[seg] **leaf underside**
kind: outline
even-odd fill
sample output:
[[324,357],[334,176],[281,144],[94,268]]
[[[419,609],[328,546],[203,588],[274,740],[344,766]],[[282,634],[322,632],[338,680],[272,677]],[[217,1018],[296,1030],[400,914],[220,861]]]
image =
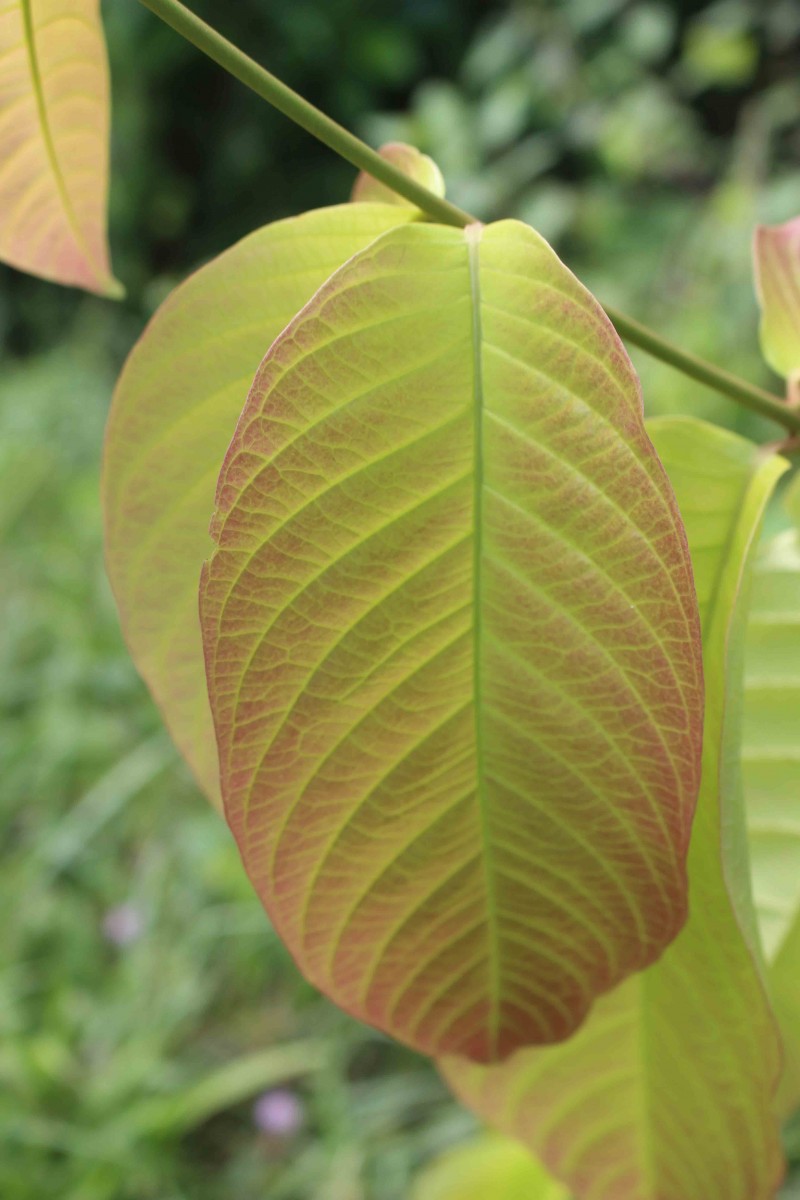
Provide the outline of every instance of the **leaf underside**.
[[106,203],[108,186],[109,82],[105,45],[97,0],[15,0],[0,7],[0,258],[13,266],[58,282],[109,295],[120,295],[122,290],[110,274],[106,236]]
[[103,481],[107,565],[131,654],[160,708],[174,738],[204,790],[215,803],[220,803],[217,750],[207,694],[197,603],[197,588],[201,567],[212,548],[208,533],[218,472],[256,370],[269,345],[332,272],[381,233],[414,218],[414,212],[383,204],[363,204],[322,209],[269,225],[246,238],[190,277],[159,309],[130,356],[116,389],[107,429]]
[[517,222],[503,222],[484,230],[411,225],[385,235],[339,270],[271,348],[256,379],[220,476],[214,534],[218,546],[201,586],[201,615],[226,811],[249,873],[274,922],[307,976],[350,1012],[426,1052],[457,1051],[480,1061],[502,1057],[519,1045],[564,1039],[582,1021],[595,996],[656,957],[685,919],[685,856],[698,781],[702,702],[696,605],[683,532],[671,492],[643,428],[638,384],[626,354],[598,306],[535,233]]
[[742,879],[730,883],[721,861],[727,842],[722,826],[744,826],[735,782],[726,777],[738,749],[730,702],[739,689],[736,676],[737,598],[746,587],[749,557],[769,495],[787,464],[781,459],[764,460],[756,447],[727,432],[684,417],[652,421],[648,428],[676,489],[692,552],[706,653],[706,726],[702,784],[689,858],[690,919],[659,962],[599,1000],[584,1027],[566,1045],[545,1050],[523,1050],[498,1067],[482,1068],[451,1057],[443,1061],[444,1075],[462,1100],[497,1127],[522,1139],[574,1193],[576,1200],[769,1200],[782,1171],[777,1122],[771,1105],[779,1068],[777,1038],[756,961],[742,929],[749,924]]

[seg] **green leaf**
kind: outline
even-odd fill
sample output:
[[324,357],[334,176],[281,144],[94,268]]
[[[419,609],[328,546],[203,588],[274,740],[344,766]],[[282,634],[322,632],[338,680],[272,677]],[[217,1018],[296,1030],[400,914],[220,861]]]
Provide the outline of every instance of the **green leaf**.
[[518,1141],[494,1135],[482,1135],[465,1144],[443,1154],[421,1174],[413,1191],[411,1200],[568,1200],[568,1192],[549,1176],[545,1170]]
[[[778,1104],[786,1115],[800,1103],[800,805],[800,742],[797,737],[800,705],[800,521],[798,526],[767,539],[755,564],[751,611],[747,628],[742,760],[753,871],[753,886],[772,997],[784,1037],[785,1062]],[[795,487],[787,505],[791,513],[798,492]]]
[[773,1195],[781,1169],[777,1122],[771,1107],[779,1066],[777,1038],[750,937],[752,920],[746,883],[748,866],[737,862],[745,824],[739,798],[737,726],[741,630],[752,550],[769,496],[787,464],[733,434],[688,418],[663,418],[648,427],[676,490],[691,547],[704,636],[707,696],[702,785],[689,856],[690,919],[659,962],[598,1001],[586,1025],[564,1046],[546,1050],[523,1050],[501,1065],[485,1069],[452,1057],[443,1061],[444,1074],[462,1100],[502,1131],[519,1137],[580,1200],[765,1200]]
[[[438,165],[428,156],[423,154],[413,146],[398,142],[386,143],[380,150],[380,155],[404,173],[438,196],[445,197],[445,183]],[[380,202],[415,208],[409,201],[365,172],[361,172],[354,185],[351,200],[355,202]]]
[[783,507],[789,519],[798,530],[800,530],[800,474],[795,474],[790,483],[785,490],[782,499]]
[[655,958],[685,920],[685,854],[699,777],[701,694],[699,639],[689,559],[674,499],[644,431],[637,378],[603,311],[531,229],[514,221],[463,230],[417,224],[390,232],[341,268],[276,342],[261,366],[220,476],[213,533],[218,545],[201,587],[201,612],[226,811],[252,879],[274,922],[307,976],[350,1012],[427,1052],[452,1050],[488,1061],[522,1044],[558,1040],[573,1032],[598,994]]
[[55,281],[112,296],[122,295],[122,289],[110,274],[106,236],[106,213],[110,106],[108,68],[98,0],[10,0],[0,11],[0,258],[18,268]]
[[414,218],[413,211],[385,205],[366,204],[323,209],[269,225],[244,239],[188,279],[162,304],[129,358],[116,389],[107,431],[103,482],[107,565],[131,654],[162,711],[173,736],[206,793],[219,804],[217,752],[207,694],[197,604],[197,587],[202,564],[212,548],[208,533],[218,471],[258,364],[272,341],[334,269],[384,231]]
[[777,373],[789,379],[800,375],[800,216],[781,225],[757,227],[754,242],[754,262],[757,293],[762,312],[760,331],[761,344],[764,357]]

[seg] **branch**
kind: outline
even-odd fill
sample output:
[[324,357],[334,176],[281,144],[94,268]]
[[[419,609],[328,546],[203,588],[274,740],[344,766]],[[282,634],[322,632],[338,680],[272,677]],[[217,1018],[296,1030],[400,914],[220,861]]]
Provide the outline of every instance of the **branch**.
[[[477,218],[431,192],[395,167],[362,141],[308,102],[226,39],[177,0],[139,0],[145,6],[215,62],[289,118],[359,169],[365,171],[441,223],[462,227],[475,222]],[[800,433],[800,413],[789,408],[780,398],[682,350],[647,327],[608,306],[606,312],[622,338],[702,384],[727,396],[740,404],[781,425],[792,433]]]

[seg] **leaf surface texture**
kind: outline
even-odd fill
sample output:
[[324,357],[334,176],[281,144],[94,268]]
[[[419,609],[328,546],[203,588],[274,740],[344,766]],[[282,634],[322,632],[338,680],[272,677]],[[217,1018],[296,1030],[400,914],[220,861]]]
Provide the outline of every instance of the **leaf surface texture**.
[[213,533],[218,546],[201,585],[202,622],[226,813],[256,888],[303,971],[345,1009],[427,1052],[450,1050],[491,1061],[526,1043],[560,1040],[575,1030],[597,995],[655,958],[685,920],[685,856],[698,783],[702,693],[696,606],[683,530],[669,485],[643,429],[638,381],[618,339],[598,305],[532,230],[514,221],[483,229],[410,225],[384,235],[335,274],[275,343],[259,371],[220,476]]
[[208,527],[213,511],[217,475],[256,370],[269,345],[332,272],[381,233],[414,218],[413,210],[366,203],[319,210],[263,227],[215,259],[178,287],[158,310],[130,356],[116,388],[107,430],[103,482],[107,565],[131,653],[162,712],[175,740],[207,794],[219,804],[217,751],[207,694],[196,592],[201,568],[211,549]]
[[18,268],[58,282],[117,296],[122,291],[110,274],[106,236],[106,213],[110,108],[108,66],[97,0],[7,0],[0,4],[0,258]]
[[751,555],[766,504],[786,460],[763,457],[758,448],[733,434],[688,418],[665,418],[650,422],[649,430],[674,485],[689,536],[702,621],[706,663],[706,727],[701,790],[689,857],[690,918],[660,961],[598,1001],[587,1023],[568,1044],[547,1050],[522,1050],[501,1065],[484,1068],[451,1057],[443,1062],[444,1074],[460,1098],[496,1127],[521,1139],[580,1200],[766,1200],[774,1194],[782,1167],[773,1097],[779,1069],[778,1040],[749,932],[752,921],[748,866],[736,857],[744,831],[738,764],[738,726],[734,700],[740,690],[739,664],[743,642],[741,593],[746,594]]

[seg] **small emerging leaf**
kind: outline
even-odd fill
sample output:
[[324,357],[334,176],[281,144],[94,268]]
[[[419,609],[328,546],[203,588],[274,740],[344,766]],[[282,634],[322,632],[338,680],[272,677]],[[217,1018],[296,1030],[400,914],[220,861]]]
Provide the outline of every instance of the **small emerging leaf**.
[[109,76],[98,0],[10,0],[0,10],[0,258],[18,268],[54,281],[117,297],[123,291],[110,274],[106,236],[106,205],[108,185]]
[[518,1141],[494,1135],[483,1135],[470,1142],[444,1153],[423,1172],[413,1190],[411,1200],[569,1200],[566,1189],[550,1177],[545,1170]]
[[787,464],[731,433],[684,417],[650,421],[649,430],[676,489],[692,552],[703,630],[706,667],[706,722],[702,785],[689,856],[690,916],[686,926],[658,963],[599,1000],[584,1027],[565,1045],[545,1050],[521,1050],[504,1064],[486,1069],[452,1057],[443,1061],[445,1077],[463,1101],[502,1131],[519,1137],[580,1200],[771,1200],[782,1168],[773,1097],[779,1069],[779,1050],[773,1020],[748,934],[752,922],[747,862],[739,863],[736,851],[745,829],[739,793],[737,705],[740,693],[741,624],[752,550],[768,498]]
[[696,603],[683,531],[671,491],[643,427],[638,380],[601,308],[533,231],[515,221],[480,229],[411,225],[387,233],[339,270],[277,340],[261,366],[220,475],[213,532],[218,545],[201,587],[201,614],[226,811],[252,880],[305,974],[347,1010],[426,1052],[450,1050],[488,1061],[527,1043],[564,1039],[581,1022],[596,995],[656,958],[685,920],[685,857],[699,776],[702,694]]
[[756,288],[762,312],[760,332],[762,350],[765,358],[777,373],[793,381],[800,380],[800,216],[781,225],[757,227],[754,242],[754,257]]
[[[445,183],[439,167],[431,158],[412,146],[397,142],[384,144],[379,150],[380,155],[401,171],[439,197],[445,197]],[[355,202],[378,202],[416,208],[412,203],[365,172],[361,172],[357,178],[352,191],[351,200]]]
[[208,532],[217,475],[255,371],[269,345],[313,293],[340,264],[385,231],[414,218],[414,212],[384,205],[341,205],[274,223],[252,234],[193,275],[163,303],[129,357],[116,389],[107,429],[103,481],[107,566],[132,656],[162,711],[173,736],[207,795],[219,803],[218,759],[207,693],[197,605],[197,581],[211,545]]

